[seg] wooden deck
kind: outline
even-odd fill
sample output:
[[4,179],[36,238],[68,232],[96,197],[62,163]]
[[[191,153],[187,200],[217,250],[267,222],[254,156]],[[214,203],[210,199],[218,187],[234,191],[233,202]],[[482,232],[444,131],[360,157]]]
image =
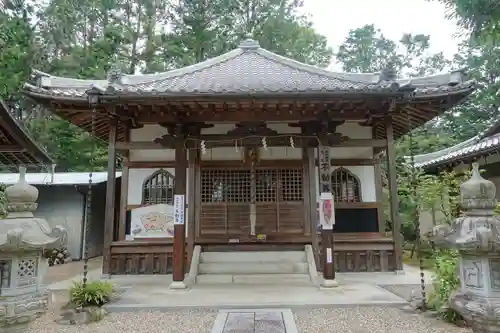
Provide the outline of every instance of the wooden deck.
[[[337,233],[334,237],[334,257],[336,270],[340,272],[385,271],[391,271],[395,269],[394,248],[393,238],[380,233]],[[113,242],[111,246],[111,261],[110,274],[168,274],[172,272],[173,258],[173,244],[171,239],[122,241]],[[266,241],[261,243],[245,244],[206,244],[196,243],[203,246],[203,251],[227,251],[290,250],[302,248],[302,244],[275,243],[271,241]],[[317,265],[319,270],[321,265]]]

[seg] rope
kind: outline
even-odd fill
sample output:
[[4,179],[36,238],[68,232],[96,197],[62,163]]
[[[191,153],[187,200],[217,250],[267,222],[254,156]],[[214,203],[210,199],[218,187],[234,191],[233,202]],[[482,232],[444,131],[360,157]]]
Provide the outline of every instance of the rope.
[[[421,243],[421,235],[419,215],[418,212],[415,212],[414,220],[415,226],[416,237],[417,255],[419,262],[420,275],[421,293],[422,298],[421,309],[424,312],[427,308],[427,299],[425,283],[425,279],[424,268]],[[407,109],[407,118],[409,122],[409,145],[411,161],[411,171],[412,175],[411,180],[411,187],[413,199],[416,202],[413,202],[415,210],[420,209],[417,203],[417,185],[418,187],[417,171],[415,165],[415,149],[413,137],[412,132],[412,119]]]
[[[86,198],[86,216],[85,231],[84,255],[83,278],[83,287],[87,286],[88,276],[88,262],[89,242],[88,240],[90,232],[90,227],[92,220],[92,213],[91,209],[92,205],[92,179],[93,173],[92,173],[95,148],[94,142],[92,141],[91,147],[90,160],[91,160],[90,167],[89,175],[88,190]],[[92,121],[91,125],[92,139],[93,140],[95,135],[95,108],[92,113]]]

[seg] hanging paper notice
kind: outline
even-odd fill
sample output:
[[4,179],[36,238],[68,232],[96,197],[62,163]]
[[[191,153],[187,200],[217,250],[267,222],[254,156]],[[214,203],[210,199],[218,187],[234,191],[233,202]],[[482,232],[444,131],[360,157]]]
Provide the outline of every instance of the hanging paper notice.
[[326,192],[320,194],[320,223],[323,230],[332,230],[335,223],[335,215],[333,194]]
[[333,262],[332,249],[333,248],[326,248],[326,260],[328,264],[332,263]]
[[174,195],[174,224],[177,225],[184,225],[185,218],[184,213],[185,215],[185,196],[183,195]]

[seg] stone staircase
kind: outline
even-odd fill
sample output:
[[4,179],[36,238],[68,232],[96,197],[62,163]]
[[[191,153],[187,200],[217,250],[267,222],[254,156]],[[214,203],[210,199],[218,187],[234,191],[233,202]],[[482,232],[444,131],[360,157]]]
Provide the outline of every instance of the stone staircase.
[[221,283],[225,284],[229,283],[240,284],[272,284],[313,285],[310,269],[311,269],[306,251],[239,251],[237,252],[201,252],[199,258],[196,280],[197,284],[216,284]]

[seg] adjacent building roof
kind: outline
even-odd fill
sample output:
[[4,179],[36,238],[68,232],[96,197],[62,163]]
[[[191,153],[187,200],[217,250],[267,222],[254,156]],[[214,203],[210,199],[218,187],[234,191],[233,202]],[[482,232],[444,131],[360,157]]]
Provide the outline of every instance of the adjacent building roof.
[[0,165],[9,166],[17,166],[22,165],[28,167],[53,164],[54,162],[42,148],[38,146],[25,130],[22,125],[17,122],[9,111],[4,102],[0,100]]
[[433,168],[438,166],[460,162],[467,159],[473,159],[500,149],[500,121],[494,124],[485,131],[467,140],[448,148],[426,154],[422,154],[414,156],[415,166],[427,169]]
[[[31,185],[88,185],[89,181],[89,172],[58,172],[54,173],[26,173],[26,181]],[[0,173],[0,184],[9,185],[17,183],[19,179],[19,173]],[[102,183],[107,181],[107,172],[92,172],[92,183],[97,184]],[[121,172],[116,172],[116,178],[121,177]]]
[[464,82],[462,71],[424,77],[401,80],[393,80],[384,73],[338,73],[301,63],[260,48],[258,42],[250,39],[243,41],[237,49],[194,65],[162,73],[133,75],[124,75],[118,69],[109,74],[107,80],[86,80],[53,76],[39,71],[35,72],[37,85],[26,84],[25,88],[29,93],[70,98],[87,98],[87,91],[94,90],[106,95],[149,95],[154,96],[176,94],[226,94],[249,93],[269,93],[334,92],[344,93],[357,92],[393,92],[401,87],[413,86],[417,95],[429,95],[446,93],[471,88],[473,82]]

